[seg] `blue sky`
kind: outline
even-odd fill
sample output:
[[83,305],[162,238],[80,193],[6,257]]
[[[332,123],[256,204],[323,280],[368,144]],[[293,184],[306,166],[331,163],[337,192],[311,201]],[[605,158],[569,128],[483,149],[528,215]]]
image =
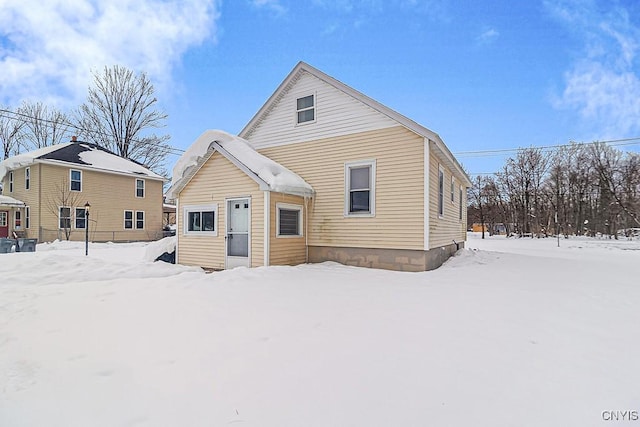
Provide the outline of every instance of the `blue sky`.
[[[562,144],[571,141],[640,137],[640,2],[632,1],[563,0],[519,1],[375,0],[190,0],[186,1],[146,0],[40,2],[33,0],[4,0],[0,13],[0,104],[15,106],[25,99],[38,100],[69,110],[84,100],[92,71],[115,63],[148,73],[156,86],[161,108],[170,115],[166,132],[172,135],[171,145],[184,149],[206,129],[221,129],[237,134],[301,59],[440,134],[453,152]],[[505,157],[458,157],[470,173],[496,171]],[[638,151],[638,144],[621,148]]]

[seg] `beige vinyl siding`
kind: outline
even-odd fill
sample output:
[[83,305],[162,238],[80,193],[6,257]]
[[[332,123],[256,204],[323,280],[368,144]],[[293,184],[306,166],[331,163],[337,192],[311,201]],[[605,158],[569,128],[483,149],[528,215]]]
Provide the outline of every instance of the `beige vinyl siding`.
[[[20,231],[24,231],[27,238],[37,238],[38,234],[39,216],[37,211],[38,201],[38,188],[37,184],[39,177],[39,169],[37,165],[31,165],[30,170],[30,190],[25,189],[25,167],[13,171],[14,177],[13,193],[9,193],[9,173],[7,173],[3,181],[4,194],[13,198],[21,201],[30,207],[30,229],[25,229],[25,216],[24,209],[20,209],[22,213],[22,227]],[[8,219],[9,223],[9,233],[14,232],[14,212],[10,209],[6,209],[10,211]]]
[[[226,198],[251,197],[250,228],[251,254],[251,267],[262,266],[264,262],[263,242],[264,232],[264,211],[263,192],[259,190],[258,184],[216,151],[211,157],[199,170],[178,196],[179,200],[177,216],[177,233],[179,243],[178,260],[180,264],[201,266],[207,268],[224,269],[225,263]],[[218,232],[216,236],[193,236],[184,234],[184,208],[190,205],[210,205],[217,204],[219,216],[215,219]]]
[[[158,180],[145,179],[145,198],[135,198],[135,176],[106,173],[74,167],[45,164],[35,164],[31,168],[33,190],[39,189],[41,203],[38,207],[31,205],[31,218],[39,217],[41,226],[44,230],[43,240],[50,240],[58,228],[58,207],[60,203],[62,187],[68,192],[71,169],[82,171],[82,188],[80,192],[71,192],[74,202],[72,208],[83,208],[86,202],[90,203],[90,219],[89,238],[93,241],[121,241],[154,240],[162,237],[162,181]],[[85,240],[85,229],[75,229],[74,213],[72,210],[71,240]],[[133,210],[134,220],[134,228],[124,230],[124,210]],[[137,211],[144,211],[144,230],[135,229],[135,217]],[[38,169],[37,187],[34,181]]]
[[[373,248],[424,249],[424,138],[400,126],[331,138],[263,149],[259,151],[297,173],[314,188],[316,195],[310,204],[308,217],[309,225],[308,244],[312,246],[328,246]],[[365,160],[376,160],[375,203],[375,217],[344,217],[345,195],[345,163]]]
[[[241,136],[251,142],[257,149],[303,141],[309,141],[391,127],[397,125],[395,121],[312,75],[305,71],[284,93],[263,121],[249,134]],[[313,94],[315,103],[315,121],[310,123],[297,124],[296,107],[296,99]]]
[[[305,225],[307,218],[304,198],[295,196],[278,193],[271,193],[270,198],[270,252],[269,265],[296,265],[306,262]],[[276,206],[280,203],[284,203],[294,205],[298,205],[302,207],[302,232],[303,236],[297,237],[277,237],[277,211]]]
[[[450,189],[452,173],[437,156],[431,153],[430,158],[430,175],[429,179],[430,193],[429,242],[429,248],[435,248],[453,244],[454,240],[459,243],[466,240],[466,188],[463,192],[463,217],[462,222],[459,218],[459,188],[461,181],[457,176],[455,182],[454,203],[451,202]],[[438,212],[439,178],[439,168],[444,169],[444,212],[441,217]]]

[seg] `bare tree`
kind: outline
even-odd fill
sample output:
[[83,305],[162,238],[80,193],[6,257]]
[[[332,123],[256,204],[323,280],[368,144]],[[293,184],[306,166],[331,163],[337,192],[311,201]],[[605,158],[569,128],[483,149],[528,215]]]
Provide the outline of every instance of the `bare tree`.
[[483,240],[485,237],[485,222],[484,201],[485,197],[484,190],[484,181],[480,175],[478,175],[473,186],[469,188],[468,192],[470,192],[468,196],[474,208],[478,212],[482,235],[481,235]]
[[74,210],[81,202],[80,198],[82,193],[71,190],[69,181],[65,178],[58,184],[56,184],[53,192],[49,193],[47,201],[47,208],[50,213],[58,218],[58,229],[63,231],[66,240],[69,240],[71,235]]
[[24,123],[10,108],[6,107],[0,106],[0,142],[2,145],[3,155],[3,159],[19,153],[23,135],[21,133]]
[[40,102],[32,103],[24,102],[18,110],[21,118],[24,123],[24,133],[25,143],[36,149],[53,145],[60,143],[67,139],[70,125],[67,116],[63,113],[55,109],[48,107]]
[[155,108],[157,101],[154,95],[154,87],[145,73],[136,74],[127,68],[117,65],[112,67],[105,67],[101,74],[94,73],[94,86],[90,87],[86,103],[80,106],[77,115],[78,124],[82,130],[79,136],[84,139],[106,148],[125,158],[136,161],[152,169],[158,170],[163,168],[165,159],[170,149],[168,142],[170,135],[156,135],[148,132],[152,129],[164,127],[167,115]]

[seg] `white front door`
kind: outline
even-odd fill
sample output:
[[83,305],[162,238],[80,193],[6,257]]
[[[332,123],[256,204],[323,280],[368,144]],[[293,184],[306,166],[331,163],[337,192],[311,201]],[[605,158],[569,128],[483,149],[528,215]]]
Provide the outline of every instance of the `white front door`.
[[250,267],[249,257],[250,239],[249,233],[250,215],[250,199],[244,198],[242,199],[233,199],[227,200],[226,209],[226,226],[227,230],[226,235],[226,268],[229,269],[240,266]]

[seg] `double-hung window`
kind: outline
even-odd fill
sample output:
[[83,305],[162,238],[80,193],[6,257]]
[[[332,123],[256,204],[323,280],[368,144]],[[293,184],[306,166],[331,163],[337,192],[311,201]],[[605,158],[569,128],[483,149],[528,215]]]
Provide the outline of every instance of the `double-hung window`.
[[454,203],[455,201],[455,181],[453,175],[451,178],[450,193],[451,203]]
[[124,213],[124,229],[133,229],[133,211],[129,210],[125,210]]
[[60,207],[59,210],[59,228],[62,229],[67,230],[71,228],[71,208],[69,207]]
[[14,175],[13,171],[10,171],[9,174],[9,192],[11,193],[13,192],[14,180]]
[[30,167],[26,167],[25,170],[25,189],[28,190],[30,189]]
[[311,122],[315,121],[315,95],[314,94],[296,99],[296,106],[297,124]]
[[145,194],[145,181],[142,179],[136,179],[136,197],[141,198],[143,198]]
[[70,170],[70,190],[73,191],[78,191],[78,192],[82,191],[82,171],[78,170],[72,170],[74,169]]
[[463,219],[463,188],[461,185],[459,188],[459,220],[462,221]]
[[441,166],[439,169],[438,192],[438,214],[441,218],[444,214],[444,171]]
[[138,229],[144,229],[144,224],[145,220],[144,215],[144,211],[135,211],[136,215],[135,228]]
[[85,229],[86,227],[86,209],[84,208],[75,208],[75,228],[78,229]]
[[22,215],[21,211],[17,210],[14,213],[14,228],[17,230],[21,229],[22,225]]
[[31,207],[27,206],[25,208],[25,228],[28,229],[30,228],[30,208]]
[[302,206],[298,205],[281,203],[277,203],[276,206],[277,213],[276,222],[277,237],[301,237],[303,234],[302,228],[303,220]]
[[376,165],[375,160],[352,162],[345,164],[345,216],[373,216],[375,213],[375,187]]
[[218,232],[217,222],[218,216],[218,208],[216,203],[212,205],[194,206],[186,206],[184,209],[184,234],[189,235],[200,235],[217,236]]

